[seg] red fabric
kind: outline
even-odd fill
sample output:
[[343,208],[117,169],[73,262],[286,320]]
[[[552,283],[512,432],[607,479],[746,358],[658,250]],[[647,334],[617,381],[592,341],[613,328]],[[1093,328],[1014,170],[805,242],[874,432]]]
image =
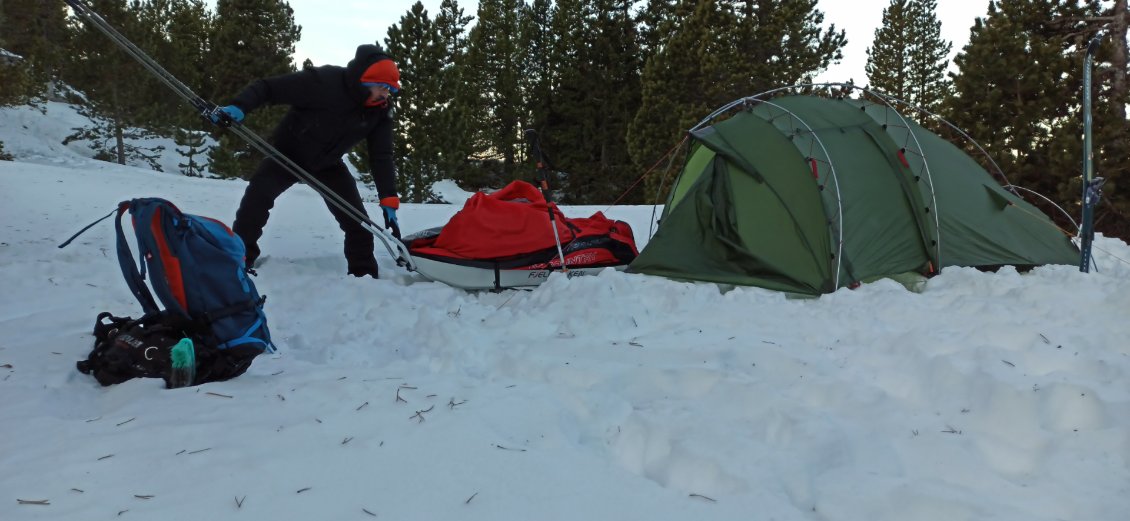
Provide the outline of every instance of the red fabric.
[[383,207],[388,207],[394,209],[399,209],[400,203],[400,199],[396,196],[392,196],[379,199],[379,205]]
[[400,75],[399,71],[395,63],[390,59],[384,59],[370,65],[362,75],[360,81],[363,83],[386,83],[393,86],[397,89],[401,88],[399,83]]
[[630,229],[624,234],[625,224],[610,220],[599,212],[588,218],[567,219],[554,204],[546,202],[540,191],[534,185],[516,180],[493,194],[475,193],[465,204],[463,209],[455,214],[431,244],[421,244],[412,248],[413,253],[418,253],[473,260],[501,259],[555,248],[556,244],[549,216],[550,207],[554,213],[558,233],[563,246],[578,237],[611,234],[614,238],[625,239],[634,245]]
[[164,270],[167,283],[177,301],[181,306],[183,310],[188,310],[186,297],[179,259],[173,255],[168,246],[168,239],[163,232],[161,225],[161,207],[154,212],[150,225],[150,229],[155,239]]
[[[577,224],[580,220],[584,231],[577,236],[586,236],[591,234],[602,235],[607,235],[615,241],[632,245],[632,259],[638,253],[635,249],[634,236],[631,229],[626,223],[607,219],[600,211],[589,218],[569,219],[572,223]],[[625,263],[624,259],[619,258],[606,248],[598,247],[573,250],[565,255],[567,267],[616,265]],[[525,269],[556,269],[561,267],[561,260],[560,256],[555,256],[548,262],[529,265]]]

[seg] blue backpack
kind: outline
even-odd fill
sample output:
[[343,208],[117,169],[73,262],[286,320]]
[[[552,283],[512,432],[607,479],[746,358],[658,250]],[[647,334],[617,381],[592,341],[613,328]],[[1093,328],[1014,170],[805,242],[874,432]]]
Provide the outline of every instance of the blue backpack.
[[[149,283],[167,312],[206,328],[213,335],[218,349],[223,350],[239,346],[253,347],[265,352],[274,352],[263,307],[266,298],[259,295],[245,265],[245,248],[241,239],[225,224],[215,219],[183,213],[169,201],[158,198],[140,198],[120,203],[117,210],[116,226],[118,259],[127,284],[147,315],[161,312],[145,282],[148,270]],[[127,209],[131,216],[139,252],[136,264],[125,235],[121,221]]]

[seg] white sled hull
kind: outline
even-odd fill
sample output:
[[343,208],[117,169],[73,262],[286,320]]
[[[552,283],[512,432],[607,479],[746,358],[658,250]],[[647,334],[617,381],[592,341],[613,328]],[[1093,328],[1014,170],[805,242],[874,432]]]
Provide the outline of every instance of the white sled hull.
[[[466,266],[415,256],[416,271],[428,279],[446,284],[453,287],[468,290],[498,290],[536,287],[546,281],[555,270],[543,269],[496,269]],[[595,275],[606,269],[622,269],[626,266],[602,266],[596,267],[568,268],[567,277],[574,277]]]

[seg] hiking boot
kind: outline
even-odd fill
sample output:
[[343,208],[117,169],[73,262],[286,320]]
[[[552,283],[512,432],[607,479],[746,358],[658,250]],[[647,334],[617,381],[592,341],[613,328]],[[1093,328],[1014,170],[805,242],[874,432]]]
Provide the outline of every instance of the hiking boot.
[[347,272],[350,275],[357,277],[369,276],[375,279],[379,279],[377,266],[375,264],[371,266],[350,267]]
[[347,273],[356,277],[370,276],[375,279],[379,278],[378,275],[378,267],[376,259],[371,252],[368,255],[361,258],[351,258],[347,254],[347,260],[348,268]]

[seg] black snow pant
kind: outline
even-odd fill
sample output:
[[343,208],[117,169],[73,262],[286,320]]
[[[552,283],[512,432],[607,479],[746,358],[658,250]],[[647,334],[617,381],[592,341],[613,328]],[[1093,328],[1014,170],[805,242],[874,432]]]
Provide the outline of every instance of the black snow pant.
[[[258,243],[276,199],[299,180],[273,160],[265,159],[261,163],[248,185],[240,203],[233,226],[233,231],[240,236],[246,246],[246,265],[251,266],[261,253]],[[326,204],[345,235],[344,250],[350,273],[360,272],[376,274],[377,265],[374,253],[374,237],[354,219],[334,206],[327,199]],[[352,206],[368,217],[355,181],[342,161],[311,173],[314,177]]]

